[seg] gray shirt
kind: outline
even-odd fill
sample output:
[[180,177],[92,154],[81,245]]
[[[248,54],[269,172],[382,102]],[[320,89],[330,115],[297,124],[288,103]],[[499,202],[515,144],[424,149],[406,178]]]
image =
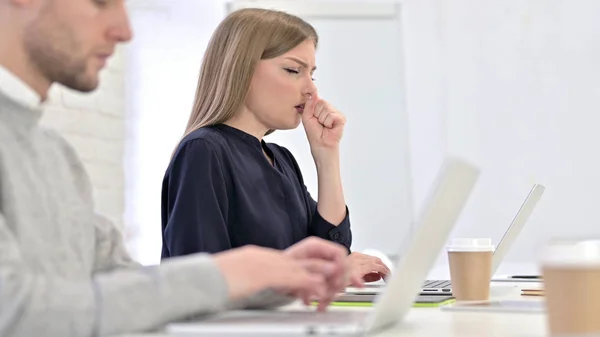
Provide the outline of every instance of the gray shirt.
[[190,316],[216,312],[230,308],[249,307],[263,307],[286,303],[288,299],[271,293],[259,294],[242,302],[228,303],[228,289],[222,274],[208,255],[196,255],[171,259],[158,266],[144,267],[132,260],[126,251],[120,233],[111,223],[94,212],[90,182],[76,152],[56,133],[38,126],[42,111],[21,104],[0,92],[0,336],[84,336],[107,335],[156,329],[168,322]]

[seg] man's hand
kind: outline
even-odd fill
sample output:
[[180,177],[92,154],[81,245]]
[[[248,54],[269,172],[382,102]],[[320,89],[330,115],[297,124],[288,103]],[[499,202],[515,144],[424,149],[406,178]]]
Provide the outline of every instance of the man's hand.
[[[300,261],[314,273],[321,274],[324,278],[326,291],[324,296],[318,296],[319,305],[318,310],[324,310],[334,299],[337,293],[341,291],[349,284],[359,288],[363,286],[362,279],[350,270],[350,266],[347,259],[347,252],[345,248],[338,244],[314,237],[310,237],[298,243],[287,249],[284,253],[298,261]],[[313,299],[310,293],[305,293],[301,292],[296,294],[299,297],[307,304]],[[313,263],[318,260],[318,264]]]
[[216,254],[214,259],[225,278],[229,287],[229,295],[232,300],[244,298],[266,289],[273,289],[283,294],[304,293],[319,297],[327,295],[326,274],[329,269],[325,262],[317,259],[298,260],[286,255],[282,251],[254,246],[247,246]]
[[247,246],[215,254],[215,261],[227,281],[229,288],[229,295],[232,300],[244,298],[266,289],[273,289],[285,295],[290,295],[303,299],[306,305],[313,300],[319,301],[319,310],[322,310],[329,305],[337,293],[343,290],[348,283],[358,287],[363,285],[361,278],[349,270],[346,250],[340,245],[314,237],[306,239],[283,251],[253,246]]

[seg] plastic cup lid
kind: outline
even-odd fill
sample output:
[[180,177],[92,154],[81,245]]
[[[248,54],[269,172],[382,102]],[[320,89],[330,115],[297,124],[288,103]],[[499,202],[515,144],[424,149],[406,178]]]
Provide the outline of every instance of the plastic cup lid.
[[548,266],[569,266],[592,267],[600,267],[600,239],[595,239],[593,240],[569,241],[559,241],[548,244],[542,251],[540,259],[542,264]]
[[447,251],[462,252],[483,252],[494,251],[494,247],[492,244],[492,240],[488,238],[454,238],[456,239],[451,239],[447,247]]

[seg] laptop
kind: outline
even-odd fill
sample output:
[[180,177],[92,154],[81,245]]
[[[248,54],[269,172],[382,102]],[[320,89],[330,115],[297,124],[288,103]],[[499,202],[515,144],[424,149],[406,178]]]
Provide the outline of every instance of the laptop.
[[203,320],[175,322],[166,326],[167,333],[179,336],[226,336],[253,335],[257,336],[276,335],[335,335],[364,336],[384,330],[399,323],[409,311],[418,295],[424,280],[437,259],[469,197],[479,176],[479,170],[465,161],[453,157],[445,160],[438,175],[433,189],[417,223],[416,231],[403,257],[398,263],[387,286],[375,299],[372,310],[316,312],[314,308],[299,309],[230,311],[207,317]]
[[[496,273],[499,266],[523,228],[533,211],[538,202],[541,198],[545,190],[544,186],[539,184],[535,184],[530,191],[522,205],[493,253],[492,268],[492,277]],[[421,294],[426,295],[436,294],[443,295],[452,295],[451,285],[449,280],[429,280],[424,283]]]

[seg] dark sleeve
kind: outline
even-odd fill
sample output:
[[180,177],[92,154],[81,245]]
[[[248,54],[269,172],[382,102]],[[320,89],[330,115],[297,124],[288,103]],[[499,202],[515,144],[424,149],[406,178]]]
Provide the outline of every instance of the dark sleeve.
[[168,174],[163,183],[162,202],[163,224],[163,257],[171,257],[200,252],[214,253],[230,249],[231,245],[227,227],[228,219],[228,193],[220,159],[213,145],[204,139],[195,139],[182,146],[173,158]]
[[334,225],[323,218],[318,211],[317,206],[317,202],[313,199],[304,183],[301,171],[297,162],[289,150],[285,148],[280,147],[285,153],[292,164],[297,177],[303,192],[306,204],[307,204],[310,214],[309,235],[317,236],[324,239],[338,243],[346,247],[350,253],[350,249],[352,241],[352,236],[348,206],[346,208],[346,215],[340,224]]
[[352,235],[350,225],[349,211],[346,206],[346,214],[342,222],[336,226],[324,219],[317,210],[317,203],[311,196],[304,185],[305,197],[308,203],[311,214],[311,222],[309,226],[310,234],[325,239],[338,243],[346,247],[350,253],[350,249],[352,240]]

